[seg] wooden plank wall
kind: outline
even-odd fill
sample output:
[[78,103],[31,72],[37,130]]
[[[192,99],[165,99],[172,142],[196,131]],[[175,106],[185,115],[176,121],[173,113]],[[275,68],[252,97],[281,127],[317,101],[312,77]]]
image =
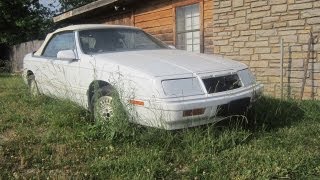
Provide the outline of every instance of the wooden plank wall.
[[[203,49],[205,53],[212,53],[213,51],[212,38],[213,32],[213,0],[154,0],[152,1],[146,1],[143,5],[138,7],[130,12],[124,14],[111,16],[112,17],[106,17],[98,22],[109,24],[113,24],[132,25],[143,29],[147,32],[151,34],[170,45],[175,45],[175,7],[180,5],[196,3],[201,3],[202,8],[202,23]],[[97,22],[97,20],[94,21]]]
[[173,45],[174,43],[174,35],[173,22],[174,24],[173,15],[173,4],[172,0],[165,0],[160,1],[150,1],[152,2],[146,4],[142,7],[136,10],[134,14],[134,24],[135,26],[143,29],[147,32],[151,34],[160,39],[168,44]]
[[32,52],[37,50],[41,45],[44,42],[41,40],[34,40],[36,41],[31,41],[27,42],[12,46],[11,50],[10,59],[10,60],[12,64],[12,72],[21,72],[23,69],[23,59],[25,55]]
[[112,16],[108,17],[104,19],[103,19],[101,23],[105,24],[120,25],[126,25],[133,26],[134,24],[132,17],[132,13],[121,13],[123,14],[119,14]]

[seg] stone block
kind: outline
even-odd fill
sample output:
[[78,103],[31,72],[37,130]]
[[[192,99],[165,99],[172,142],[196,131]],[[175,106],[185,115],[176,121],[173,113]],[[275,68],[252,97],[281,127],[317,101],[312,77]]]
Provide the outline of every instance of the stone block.
[[256,33],[256,31],[254,30],[249,30],[245,31],[241,31],[241,35],[243,36],[252,35]]
[[254,52],[258,54],[266,54],[271,52],[271,48],[267,47],[269,48],[255,48]]
[[287,3],[287,0],[269,0],[270,5],[278,4],[282,4]]
[[289,26],[304,26],[305,24],[305,20],[303,19],[299,20],[293,20],[288,22]]
[[233,0],[233,7],[240,7],[244,5],[244,0]]
[[259,36],[273,36],[277,35],[277,33],[276,29],[272,29],[268,30],[256,30],[256,35]]
[[267,54],[261,54],[260,56],[261,60],[273,60],[280,59],[280,53],[269,53]]
[[258,25],[262,24],[261,23],[261,19],[254,19],[256,20],[251,20],[250,23],[251,26]]
[[229,44],[229,41],[227,40],[217,40],[213,41],[213,44],[216,45],[220,46]]
[[295,59],[297,60],[292,60],[291,64],[292,62],[291,67],[294,68],[302,68],[304,65],[304,60],[302,59]]
[[262,1],[251,2],[251,8],[263,6],[265,6],[269,3],[268,2],[267,0],[260,0]]
[[296,43],[297,41],[297,35],[289,35],[281,37],[283,38],[283,42],[286,43]]
[[301,43],[308,43],[310,38],[310,35],[308,34],[299,34],[298,37],[298,42]]
[[224,8],[220,8],[216,10],[215,9],[215,13],[219,14],[222,13],[230,12],[231,11],[231,7],[228,7]]
[[263,11],[259,12],[253,12],[247,15],[247,18],[250,19],[255,19],[264,17],[269,16],[270,16],[270,11]]
[[288,5],[286,4],[283,4],[279,5],[273,5],[271,9],[272,14],[273,13],[277,13],[286,12],[288,7]]
[[257,25],[255,26],[251,26],[250,28],[251,30],[262,29],[262,26],[261,25]]
[[250,67],[253,68],[257,68],[258,67],[263,68],[268,67],[268,61],[264,61],[258,60],[260,61],[251,61],[250,63]]
[[236,11],[236,12],[235,16],[238,17],[242,17],[246,16],[246,10],[242,10],[240,11]]
[[231,1],[220,1],[220,8],[229,7],[231,6]]
[[251,48],[243,48],[241,49],[240,50],[240,55],[249,55],[253,54],[253,49]]
[[232,25],[241,24],[245,23],[245,17],[240,17],[238,18],[230,19],[229,21],[229,25],[232,26]]
[[254,12],[261,11],[270,10],[270,6],[260,6],[262,7],[251,8],[251,11]]
[[244,47],[244,42],[234,42],[234,47],[241,47],[239,48]]
[[269,42],[273,44],[276,44],[280,42],[279,38],[280,39],[277,35],[277,37],[271,37],[269,38]]
[[230,42],[247,42],[249,39],[249,37],[245,36],[241,36],[236,38],[232,38],[231,37]]
[[295,30],[291,30],[287,31],[289,30],[285,30],[283,31],[278,31],[278,35],[282,36],[283,35],[295,35],[297,31]]
[[246,44],[246,47],[265,47],[269,45],[269,42],[267,41],[259,41],[255,42],[246,42],[245,46]]
[[286,21],[299,19],[299,15],[283,15],[285,16],[281,16],[281,21]]
[[233,46],[220,46],[220,52],[224,53],[224,52],[228,53],[229,52],[233,52]]
[[278,23],[274,23],[274,28],[285,27],[287,26],[287,23],[285,22],[276,22]]
[[[292,52],[290,56],[292,59],[305,59],[307,57],[307,53],[299,52]],[[288,55],[288,54],[286,54],[285,56],[287,59]]]
[[271,53],[280,53],[280,47],[272,47],[271,49]]
[[304,74],[304,72],[302,71],[291,71],[290,76],[292,78],[303,78]]
[[275,26],[274,25],[273,23],[266,23],[268,24],[263,24],[262,27],[262,29],[267,30],[267,29],[271,29]]
[[249,28],[249,24],[240,24],[236,25],[236,30],[242,31],[243,30],[248,30]]
[[270,17],[264,17],[262,21],[264,22],[262,23],[274,22],[279,20],[279,16],[274,16]]
[[311,9],[302,11],[301,14],[301,18],[308,18],[313,17],[320,16],[320,8],[315,8],[317,9]]
[[239,37],[240,33],[240,31],[233,31],[232,33],[232,37]]
[[[263,74],[265,76],[279,76],[280,77],[281,72],[279,68],[267,68]],[[276,80],[278,81],[281,79],[279,78]]]
[[299,10],[312,8],[312,2],[310,2],[306,3],[294,4],[289,5],[288,8],[290,10]]
[[256,41],[256,36],[255,35],[251,35],[250,37],[249,35],[249,41]]
[[307,23],[310,24],[320,24],[320,18],[318,17],[312,17],[314,18],[307,19]]

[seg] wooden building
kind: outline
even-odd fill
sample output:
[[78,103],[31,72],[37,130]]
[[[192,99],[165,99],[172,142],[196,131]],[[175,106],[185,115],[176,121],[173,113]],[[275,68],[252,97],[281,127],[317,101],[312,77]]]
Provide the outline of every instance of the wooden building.
[[170,45],[174,45],[178,48],[198,52],[204,52],[208,53],[212,52],[212,36],[213,0],[148,0],[150,1],[136,0],[119,1],[115,0],[99,0],[56,16],[53,18],[56,23],[72,24],[93,23],[120,24],[134,26],[141,28]]
[[[88,23],[122,24],[139,27],[176,48],[195,52],[219,54],[244,63],[248,65],[254,73],[259,81],[265,84],[265,93],[275,96],[279,96],[281,91],[280,82],[281,75],[283,71],[285,97],[298,97],[302,91],[303,79],[307,78],[302,98],[320,98],[320,41],[317,41],[320,36],[320,0],[314,0],[99,0],[68,11],[54,17],[54,22],[61,25]],[[318,35],[312,42],[310,47],[310,40],[311,34]],[[283,55],[284,61],[283,70],[281,70],[280,60]],[[284,51],[280,51],[281,44],[283,42]]]

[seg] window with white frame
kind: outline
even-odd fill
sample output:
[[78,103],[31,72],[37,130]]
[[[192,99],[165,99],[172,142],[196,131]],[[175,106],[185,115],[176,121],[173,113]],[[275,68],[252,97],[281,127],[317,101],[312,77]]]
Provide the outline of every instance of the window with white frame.
[[200,9],[199,4],[194,4],[192,5],[184,6],[176,8],[176,48],[179,49],[195,52],[200,52]]

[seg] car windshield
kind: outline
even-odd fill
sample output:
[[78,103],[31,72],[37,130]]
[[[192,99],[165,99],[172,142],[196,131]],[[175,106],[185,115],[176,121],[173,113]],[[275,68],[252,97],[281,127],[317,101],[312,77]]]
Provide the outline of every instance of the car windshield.
[[145,50],[164,49],[168,49],[167,45],[148,34],[143,31],[138,29],[122,28],[111,28],[107,29],[95,29],[85,30],[79,31],[80,42],[82,50],[86,54],[91,54],[107,52],[124,51]]

